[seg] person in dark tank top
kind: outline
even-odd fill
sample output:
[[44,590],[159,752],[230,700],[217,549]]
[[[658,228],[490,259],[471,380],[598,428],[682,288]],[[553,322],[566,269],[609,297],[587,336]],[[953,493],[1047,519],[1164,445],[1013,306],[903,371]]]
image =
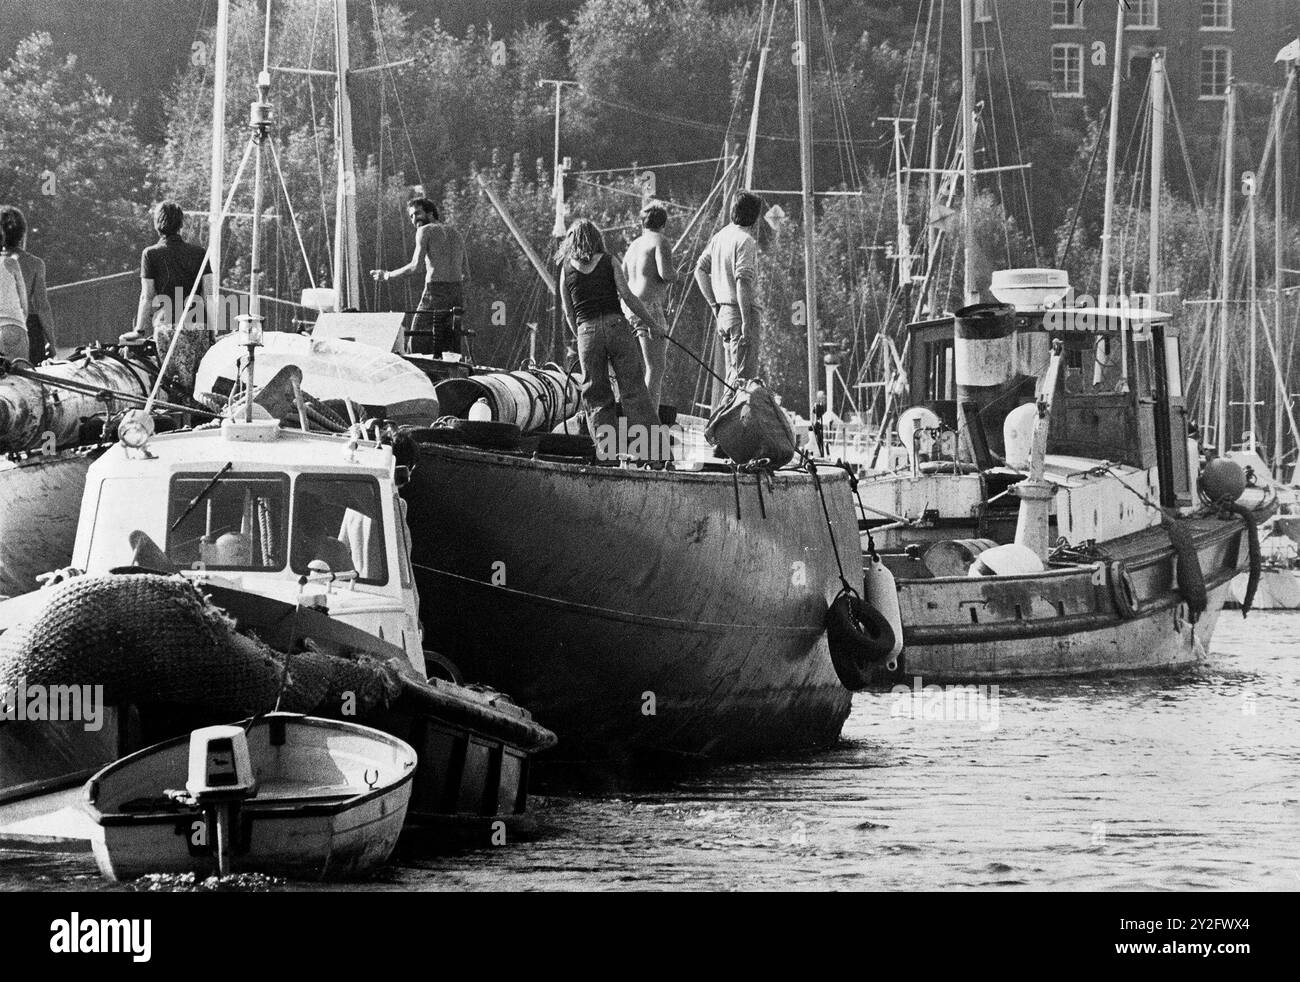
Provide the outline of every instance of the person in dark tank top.
[[577,338],[578,354],[585,382],[583,404],[591,434],[600,449],[603,437],[617,431],[618,415],[609,375],[611,367],[617,382],[629,438],[634,434],[633,427],[644,427],[648,447],[657,445],[651,436],[659,423],[645,381],[645,366],[639,343],[619,304],[620,298],[637,317],[650,321],[652,315],[628,286],[621,266],[606,252],[600,231],[590,220],[580,219],[571,224],[555,258],[560,267],[558,288],[568,325]]

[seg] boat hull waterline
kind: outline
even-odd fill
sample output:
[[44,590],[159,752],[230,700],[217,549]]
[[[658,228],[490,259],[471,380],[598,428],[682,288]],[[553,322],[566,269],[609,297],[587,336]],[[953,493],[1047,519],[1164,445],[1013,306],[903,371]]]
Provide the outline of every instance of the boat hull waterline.
[[[815,484],[807,473],[778,472],[772,485],[750,474],[661,472],[568,464],[440,445],[423,445],[406,494],[425,625],[456,665],[527,705],[561,737],[557,756],[577,760],[622,758],[643,753],[714,757],[737,757],[825,746],[836,741],[851,699],[832,667],[824,629],[827,610],[841,583]],[[856,526],[845,473],[827,470],[820,476],[840,553],[847,564],[856,557]]]
[[1185,667],[1204,659],[1219,614],[1229,595],[1230,583],[1247,558],[1246,529],[1240,520],[1201,519],[1192,521],[1193,537],[1207,589],[1207,607],[1194,625],[1177,585],[1176,556],[1159,528],[1107,545],[1112,555],[1127,554],[1123,561],[1137,604],[1128,612],[1115,596],[1112,569],[1103,563],[1022,576],[899,579],[904,628],[904,649],[896,672],[879,671],[874,681],[884,686],[919,677],[928,682],[979,682],[1167,670]]

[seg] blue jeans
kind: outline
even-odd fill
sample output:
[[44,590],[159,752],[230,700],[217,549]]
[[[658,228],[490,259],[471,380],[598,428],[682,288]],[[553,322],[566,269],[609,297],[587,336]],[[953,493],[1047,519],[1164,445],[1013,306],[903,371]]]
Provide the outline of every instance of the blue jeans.
[[651,402],[645,379],[645,366],[640,347],[632,328],[622,314],[610,313],[578,324],[578,354],[585,381],[583,403],[592,437],[598,440],[598,431],[601,426],[617,427],[617,415],[612,387],[609,380],[609,370],[612,366],[618,384],[621,404],[629,425],[652,427],[659,422]]
[[464,307],[463,285],[459,282],[426,282],[424,290],[411,324],[410,353],[429,354],[439,358],[444,351],[459,352],[459,344],[454,332],[453,307]]
[[[739,305],[725,303],[720,305],[717,316],[717,331],[723,343],[726,365],[726,379],[728,385],[735,386],[738,379],[752,380],[758,376],[758,339],[743,332]],[[752,333],[758,325],[751,325]]]

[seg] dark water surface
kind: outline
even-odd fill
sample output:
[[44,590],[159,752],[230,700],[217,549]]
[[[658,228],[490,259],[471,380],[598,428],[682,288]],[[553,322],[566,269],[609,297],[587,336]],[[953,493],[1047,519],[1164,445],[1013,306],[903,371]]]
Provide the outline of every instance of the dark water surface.
[[[604,793],[539,798],[536,829],[519,842],[407,861],[362,888],[385,890],[858,890],[1031,888],[1061,890],[1215,889],[1300,890],[1300,614],[1226,613],[1221,617],[1210,657],[1200,668],[1175,676],[1006,685],[979,701],[859,693],[839,747],[829,752],[789,760],[729,766]],[[90,858],[68,860],[0,853],[0,889],[103,888]],[[270,883],[262,889],[301,889],[298,885]]]

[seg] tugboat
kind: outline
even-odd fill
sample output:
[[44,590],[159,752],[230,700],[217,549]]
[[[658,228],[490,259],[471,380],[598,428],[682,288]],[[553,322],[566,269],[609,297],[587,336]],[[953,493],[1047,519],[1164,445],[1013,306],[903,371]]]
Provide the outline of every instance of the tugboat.
[[[1258,523],[1270,515],[1275,500],[1265,489],[1247,489],[1243,471],[1229,460],[1214,460],[1198,475],[1198,445],[1188,438],[1178,334],[1166,314],[1136,309],[1063,309],[1032,304],[1022,295],[1017,303],[968,306],[952,317],[910,326],[912,408],[902,414],[898,427],[910,462],[901,472],[864,476],[859,483],[867,571],[882,564],[896,576],[903,628],[897,670],[876,672],[871,681],[888,685],[908,675],[941,681],[986,681],[1174,668],[1202,658],[1234,577],[1250,563],[1252,580],[1259,575]],[[999,277],[1004,285],[1046,278],[1042,270]],[[1055,272],[1048,295],[1063,287]]]

